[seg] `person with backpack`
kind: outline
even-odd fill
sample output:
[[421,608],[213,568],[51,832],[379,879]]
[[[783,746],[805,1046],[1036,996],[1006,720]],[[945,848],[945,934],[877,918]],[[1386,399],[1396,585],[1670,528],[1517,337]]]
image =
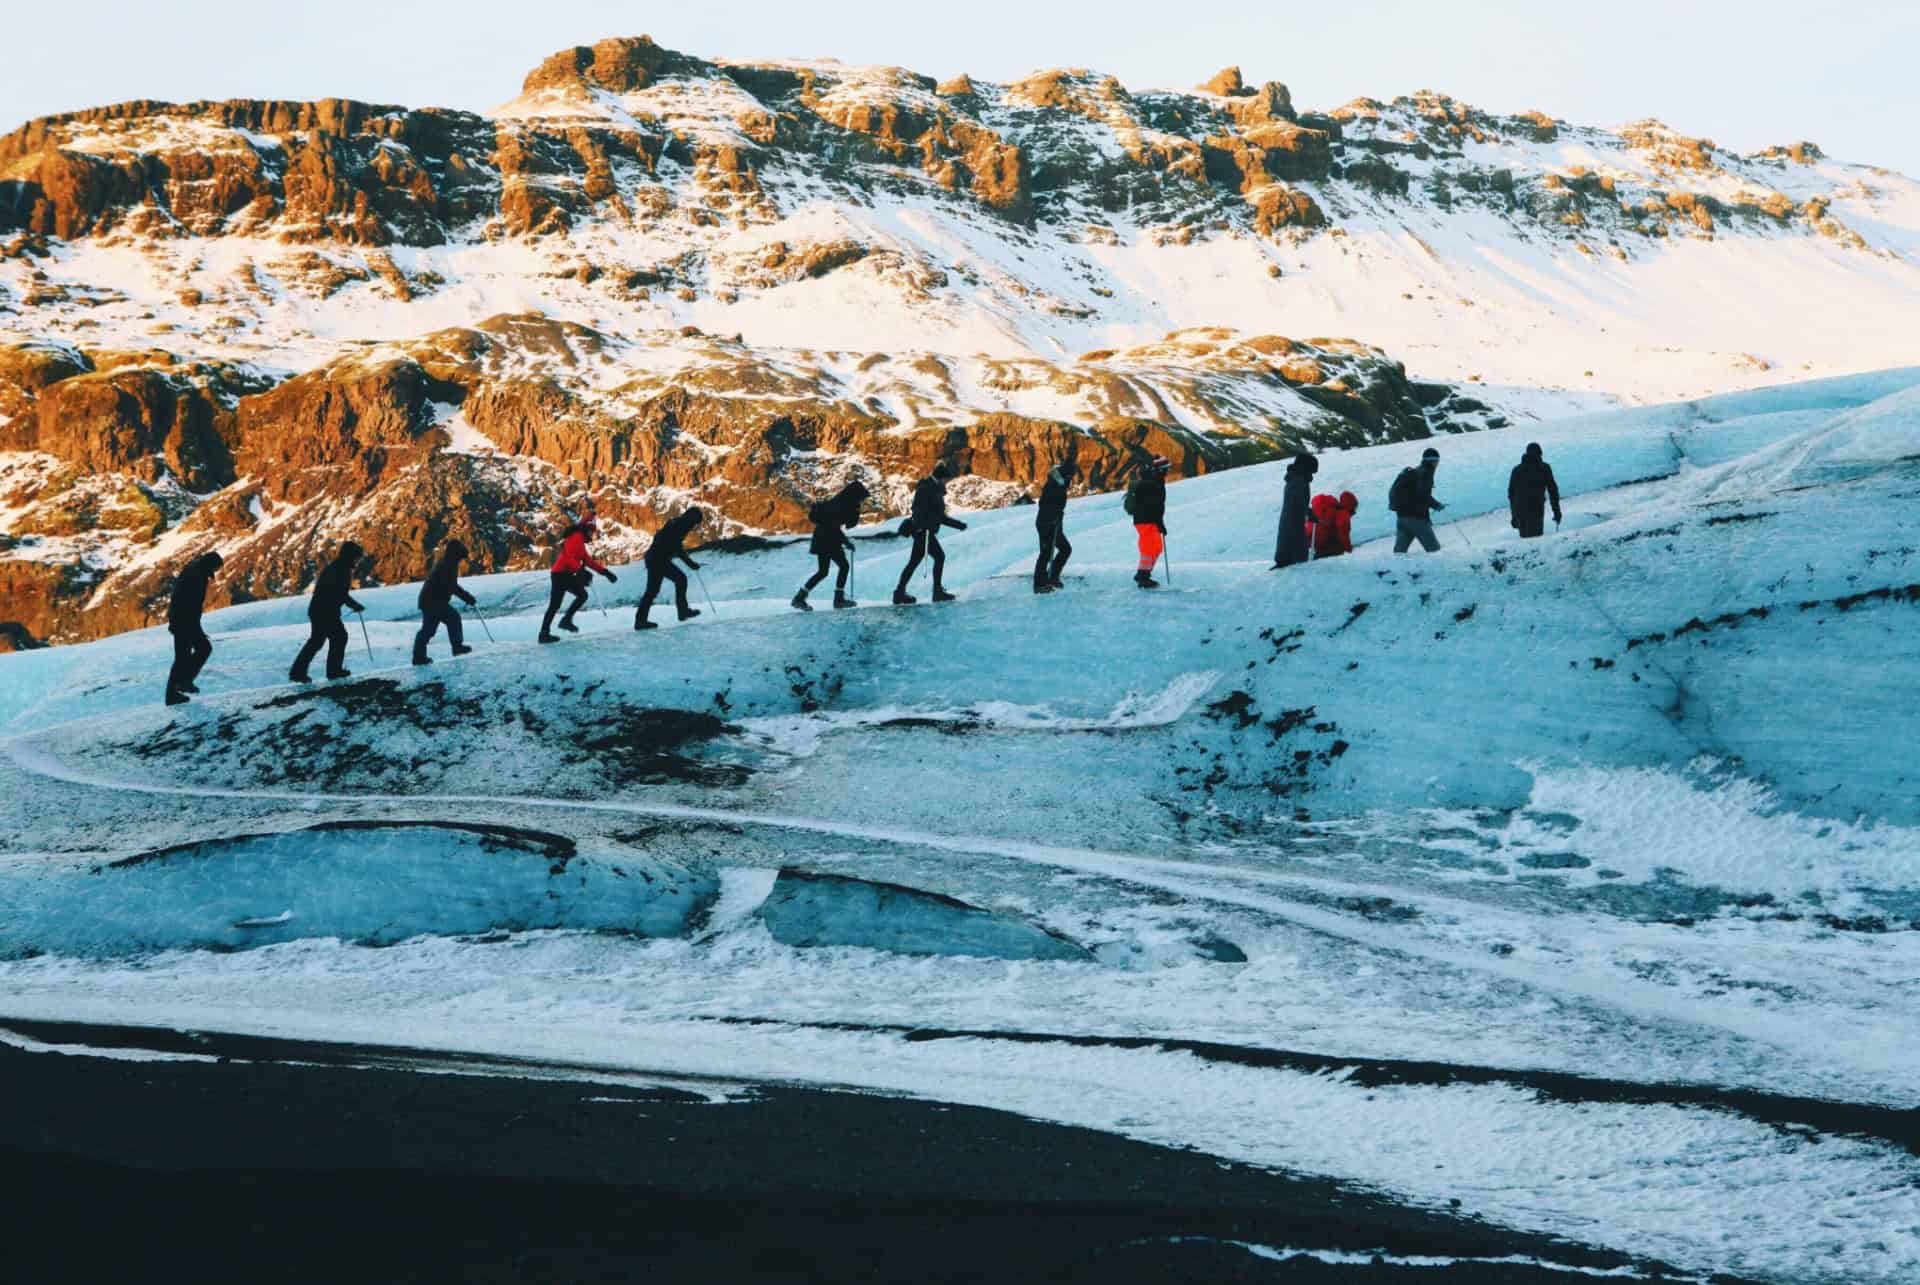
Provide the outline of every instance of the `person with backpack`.
[[1078,473],[1076,460],[1068,457],[1049,471],[1038,500],[1036,522],[1039,549],[1034,571],[1034,591],[1037,595],[1064,588],[1060,574],[1074,551],[1064,532],[1064,511],[1071,485]]
[[1273,570],[1309,560],[1308,527],[1314,522],[1309,500],[1312,480],[1318,468],[1318,461],[1311,453],[1298,453],[1285,473],[1282,506],[1277,534]]
[[1405,553],[1416,539],[1428,553],[1440,551],[1440,545],[1431,522],[1431,513],[1446,507],[1431,494],[1440,457],[1437,449],[1429,447],[1423,453],[1420,466],[1403,469],[1393,484],[1389,496],[1389,507],[1396,516],[1395,554]]
[[168,607],[168,628],[174,643],[174,659],[166,680],[165,703],[171,705],[186,703],[190,695],[199,693],[195,681],[211,654],[211,644],[201,624],[205,597],[211,577],[224,563],[219,552],[210,551],[191,560],[175,580]]
[[659,628],[647,618],[664,581],[673,582],[678,620],[685,621],[698,616],[702,613],[690,606],[687,595],[688,583],[686,575],[672,564],[676,558],[697,571],[699,566],[684,549],[684,541],[699,524],[704,516],[703,510],[697,506],[690,507],[667,522],[655,535],[644,556],[647,579],[644,591],[636,610],[634,630],[645,630]]
[[1159,582],[1153,579],[1151,573],[1164,552],[1166,531],[1165,520],[1166,485],[1165,477],[1172,463],[1166,456],[1155,455],[1145,466],[1129,487],[1123,499],[1123,507],[1133,521],[1138,539],[1139,561],[1134,581],[1141,589],[1159,588]]
[[551,631],[555,615],[568,594],[574,598],[559,621],[559,628],[568,632],[580,632],[572,619],[587,601],[592,573],[597,572],[610,583],[617,583],[617,576],[591,555],[587,548],[588,542],[597,535],[596,515],[590,509],[579,522],[569,527],[563,540],[561,550],[550,570],[550,597],[537,639],[542,645],[560,641]]
[[1337,498],[1328,492],[1314,497],[1311,506],[1311,515],[1306,533],[1312,542],[1313,555],[1316,559],[1343,555],[1353,552],[1351,524],[1358,507],[1357,497],[1351,492],[1344,492]]
[[451,605],[451,599],[457,597],[470,607],[476,604],[475,598],[458,583],[459,567],[468,558],[468,550],[462,542],[455,540],[448,542],[440,558],[422,585],[417,601],[424,622],[414,638],[412,661],[415,666],[431,664],[426,648],[440,627],[444,624],[451,646],[452,654],[457,657],[468,653],[473,649],[463,643],[462,617]]
[[943,588],[944,551],[938,540],[938,532],[943,526],[965,531],[966,524],[946,514],[946,484],[953,475],[953,467],[943,460],[936,464],[930,474],[916,485],[909,519],[902,531],[913,539],[912,551],[892,596],[894,605],[911,605],[919,601],[907,592],[907,586],[924,557],[932,559],[933,603],[952,602],[955,597]]
[[870,493],[860,480],[850,482],[831,498],[815,501],[808,511],[814,527],[808,550],[817,558],[817,569],[793,598],[791,606],[803,611],[811,611],[807,596],[827,575],[830,566],[837,569],[833,605],[837,609],[853,608],[859,605],[846,593],[850,571],[849,554],[853,545],[845,530],[858,524],[861,506]]
[[308,667],[324,644],[327,651],[326,678],[331,679],[349,678],[352,674],[343,665],[349,636],[340,616],[343,606],[359,614],[365,609],[350,594],[355,573],[364,555],[364,550],[356,542],[348,541],[317,578],[307,612],[310,623],[310,636],[300,650],[289,672],[290,682],[310,683]]
[[1522,460],[1511,472],[1509,485],[1510,523],[1522,538],[1536,538],[1543,535],[1545,512],[1549,499],[1556,527],[1562,520],[1560,495],[1551,466],[1545,462],[1539,443],[1530,443],[1525,449]]

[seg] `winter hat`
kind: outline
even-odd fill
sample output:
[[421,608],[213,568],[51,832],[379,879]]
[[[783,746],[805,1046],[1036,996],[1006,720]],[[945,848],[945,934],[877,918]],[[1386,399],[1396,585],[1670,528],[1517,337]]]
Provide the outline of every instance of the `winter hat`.
[[447,542],[445,553],[456,560],[465,560],[468,556],[469,552],[465,544],[457,540]]
[[1163,455],[1155,455],[1150,462],[1149,466],[1154,472],[1163,473],[1170,470],[1171,462],[1169,458]]
[[930,475],[936,479],[944,481],[953,478],[954,472],[952,465],[943,460],[935,464]]
[[209,551],[201,556],[200,561],[205,562],[212,570],[218,570],[224,563],[224,557],[217,551]]
[[357,542],[347,541],[342,547],[339,555],[341,559],[356,562],[364,555],[364,549]]
[[704,511],[698,506],[689,506],[681,515],[682,519],[688,521],[689,527],[696,526],[704,519]]
[[1423,463],[1429,461],[1437,462],[1440,458],[1440,454],[1436,448],[1430,447],[1423,451],[1422,459]]
[[1302,465],[1310,474],[1318,471],[1319,464],[1317,458],[1309,452],[1301,451],[1292,462],[1296,465]]
[[1541,446],[1537,443],[1529,443],[1525,449],[1525,456],[1531,458],[1539,458],[1543,454]]
[[1359,504],[1357,497],[1354,493],[1348,491],[1342,493],[1339,498],[1339,508],[1351,512],[1357,512]]
[[1057,466],[1063,477],[1071,478],[1077,476],[1079,470],[1077,460],[1071,455],[1060,460]]

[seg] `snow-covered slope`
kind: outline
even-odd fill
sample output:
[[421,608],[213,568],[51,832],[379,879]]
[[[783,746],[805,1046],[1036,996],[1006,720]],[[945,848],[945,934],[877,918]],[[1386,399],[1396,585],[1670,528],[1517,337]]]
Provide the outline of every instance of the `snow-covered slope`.
[[[373,589],[353,680],[301,690],[279,682],[304,631],[299,600],[259,601],[210,616],[216,651],[193,706],[159,705],[168,642],[160,630],[1,658],[0,1015],[144,1023],[520,1054],[598,1067],[845,1085],[997,1107],[1321,1176],[1627,1255],[1763,1281],[1904,1282],[1920,1269],[1920,1163],[1913,1157],[1920,896],[1913,684],[1920,671],[1920,368],[1478,433],[1442,442],[1443,553],[1393,558],[1383,494],[1413,447],[1328,452],[1319,481],[1362,496],[1355,556],[1268,572],[1279,469],[1258,464],[1171,487],[1169,588],[1131,587],[1132,538],[1115,496],[1074,501],[1067,591],[1032,596],[1030,514],[983,512],[949,542],[954,605],[795,614],[784,603],[811,565],[801,546],[703,555],[702,618],[643,636],[629,629],[635,575],[600,589],[580,639],[535,646],[543,575],[482,577],[473,656],[409,669],[413,588]],[[1540,439],[1567,495],[1564,531],[1523,545],[1506,526],[1503,484],[1527,439]],[[904,555],[882,530],[862,531],[856,594],[881,602]]]

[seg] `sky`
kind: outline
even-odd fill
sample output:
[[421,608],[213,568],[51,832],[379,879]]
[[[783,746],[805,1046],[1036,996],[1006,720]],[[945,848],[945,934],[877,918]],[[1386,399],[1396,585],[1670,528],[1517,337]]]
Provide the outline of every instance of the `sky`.
[[206,0],[108,0],[88,6],[85,31],[50,21],[14,24],[0,87],[0,132],[38,115],[137,98],[350,97],[379,102],[484,110],[514,96],[525,73],[552,51],[614,35],[648,34],[664,46],[711,58],[817,58],[904,66],[930,75],[1012,80],[1044,67],[1079,66],[1112,73],[1133,89],[1187,87],[1234,63],[1250,81],[1283,80],[1301,108],[1330,108],[1361,94],[1383,98],[1431,87],[1496,112],[1537,109],[1578,124],[1612,125],[1649,116],[1742,152],[1806,137],[1837,157],[1920,174],[1920,3],[1830,3],[1825,0],[1620,0],[1586,6],[1528,0],[1347,0],[1335,5],[1190,5],[1122,0],[1085,4],[1038,0],[974,0],[951,6],[714,0],[647,5],[590,0],[395,0],[361,9]]

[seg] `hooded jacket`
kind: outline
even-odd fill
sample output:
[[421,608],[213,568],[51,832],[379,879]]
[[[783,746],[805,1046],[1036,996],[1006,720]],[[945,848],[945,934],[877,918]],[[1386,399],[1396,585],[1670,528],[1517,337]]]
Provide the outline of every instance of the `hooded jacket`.
[[1062,522],[1073,476],[1066,472],[1064,466],[1056,465],[1049,472],[1038,499],[1036,519],[1036,528],[1058,527]]
[[1288,565],[1306,560],[1308,556],[1308,532],[1312,525],[1309,501],[1312,480],[1318,468],[1317,458],[1304,452],[1294,458],[1285,473],[1282,506],[1275,557],[1276,565]]
[[963,530],[965,525],[946,515],[946,483],[938,477],[929,475],[916,484],[911,510],[911,525],[916,531],[935,532],[944,525]]
[[357,543],[349,541],[322,571],[316,581],[308,610],[309,618],[338,620],[343,606],[360,612],[364,608],[350,593],[355,571],[364,555],[364,550]]
[[192,560],[176,579],[168,605],[168,628],[182,627],[197,628],[204,610],[204,601],[211,577],[223,563],[220,554],[209,552]]
[[1432,511],[1440,507],[1432,495],[1436,469],[1423,465],[1403,469],[1390,490],[1389,507],[1397,516],[1413,521],[1430,521]]
[[808,550],[816,555],[831,556],[850,543],[845,530],[858,524],[862,505],[869,495],[867,488],[857,480],[849,483],[833,496],[815,505],[812,511],[814,527]]
[[418,605],[423,609],[447,606],[451,597],[457,596],[469,606],[474,605],[475,598],[458,584],[459,568],[469,555],[465,545],[456,540],[447,544],[440,558],[423,584],[418,597]]
[[684,549],[684,542],[704,516],[700,509],[692,507],[675,516],[659,529],[644,555],[644,562],[650,568],[668,566],[676,558],[695,565]]
[[576,524],[567,531],[560,552],[550,570],[555,574],[570,574],[590,570],[605,573],[607,568],[587,551],[588,530],[587,524]]
[[1166,496],[1166,487],[1164,475],[1149,468],[1139,476],[1132,489],[1134,504],[1130,516],[1136,526],[1148,525],[1164,527]]
[[1559,489],[1551,467],[1540,454],[1530,449],[1510,475],[1509,500],[1513,526],[1519,527],[1523,516],[1529,517],[1535,525],[1542,522],[1546,506],[1550,499],[1555,521],[1562,517]]

